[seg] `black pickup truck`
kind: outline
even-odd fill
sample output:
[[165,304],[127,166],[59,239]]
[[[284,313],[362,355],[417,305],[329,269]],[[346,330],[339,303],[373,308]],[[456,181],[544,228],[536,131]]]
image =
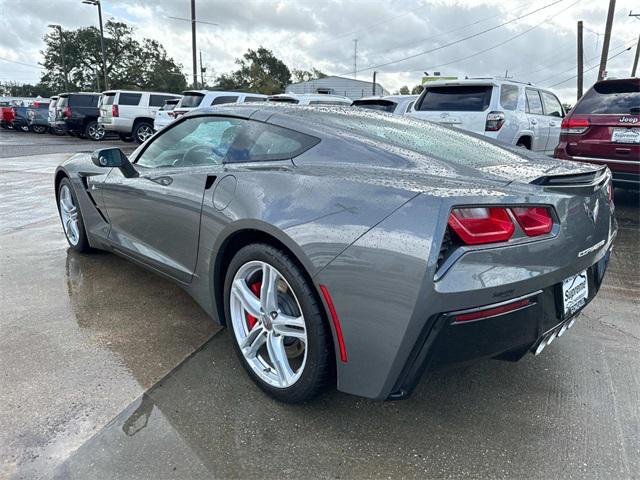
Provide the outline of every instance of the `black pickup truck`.
[[98,141],[103,139],[105,135],[105,131],[103,127],[99,125],[97,121],[100,114],[98,106],[101,95],[97,93],[65,93],[60,94],[56,105],[56,118],[54,124],[55,128],[65,131],[71,135]]

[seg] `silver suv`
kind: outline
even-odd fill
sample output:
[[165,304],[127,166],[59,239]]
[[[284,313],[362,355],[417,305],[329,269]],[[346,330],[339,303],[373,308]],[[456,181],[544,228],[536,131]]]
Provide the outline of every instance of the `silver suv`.
[[562,119],[565,115],[562,105],[554,93],[528,84],[500,78],[477,78],[461,80],[437,81],[428,83],[408,114],[414,117],[455,127],[496,139],[507,144],[520,146],[535,151],[540,151],[551,155],[559,142]]
[[153,127],[155,114],[169,99],[179,99],[180,95],[168,93],[120,90],[103,91],[101,101],[99,123],[107,131],[113,131],[118,133],[121,139],[127,141],[133,139],[139,143],[143,142],[154,133]]

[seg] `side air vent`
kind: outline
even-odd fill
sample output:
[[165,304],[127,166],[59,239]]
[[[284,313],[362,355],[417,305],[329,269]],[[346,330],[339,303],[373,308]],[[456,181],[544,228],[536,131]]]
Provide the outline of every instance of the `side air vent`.
[[597,187],[601,186],[607,181],[609,176],[606,167],[604,167],[596,171],[584,173],[576,174],[549,176],[543,176],[531,182],[533,184],[550,187]]

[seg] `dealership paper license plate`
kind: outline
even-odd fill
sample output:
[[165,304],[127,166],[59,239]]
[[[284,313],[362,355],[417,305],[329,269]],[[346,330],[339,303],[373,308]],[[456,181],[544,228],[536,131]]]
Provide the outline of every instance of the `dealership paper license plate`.
[[640,143],[640,129],[636,128],[630,129],[620,129],[614,128],[612,134],[611,141],[618,143]]
[[563,281],[562,290],[563,295],[564,311],[565,318],[566,317],[570,316],[576,312],[585,305],[588,297],[588,288],[587,271],[585,270],[574,276],[568,278]]

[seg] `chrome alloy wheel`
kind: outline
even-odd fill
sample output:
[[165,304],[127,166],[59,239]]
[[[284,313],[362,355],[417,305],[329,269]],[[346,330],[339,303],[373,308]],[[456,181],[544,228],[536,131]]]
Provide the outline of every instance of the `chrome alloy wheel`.
[[78,214],[78,210],[76,206],[69,186],[65,184],[60,190],[59,199],[59,208],[65,233],[70,243],[74,246],[78,244],[80,237]]
[[146,125],[142,125],[142,126],[138,128],[137,133],[138,140],[142,143],[147,140],[147,139],[153,135],[153,130],[150,126]]
[[251,261],[244,264],[235,274],[230,291],[230,313],[236,340],[247,363],[258,377],[273,387],[284,388],[290,387],[298,381],[303,373],[307,357],[307,332],[302,310],[293,290],[289,284],[277,269],[263,261]]
[[103,139],[105,135],[105,130],[103,126],[96,123],[91,125],[90,125],[87,131],[88,136],[93,140],[94,140],[98,141]]

